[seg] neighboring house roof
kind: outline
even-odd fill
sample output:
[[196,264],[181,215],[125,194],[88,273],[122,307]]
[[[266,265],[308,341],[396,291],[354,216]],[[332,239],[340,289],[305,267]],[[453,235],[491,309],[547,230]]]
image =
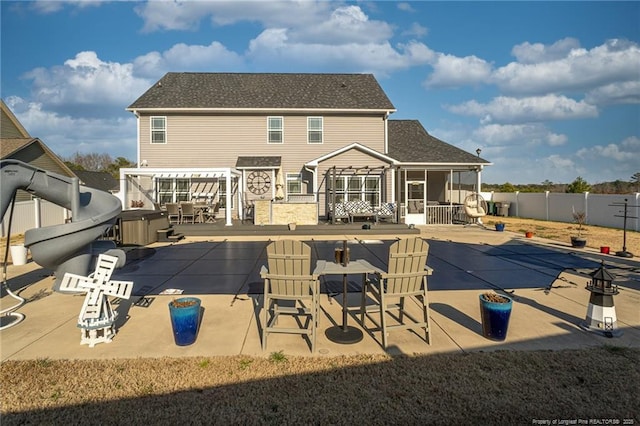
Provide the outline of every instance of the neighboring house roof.
[[0,111],[1,115],[0,126],[0,138],[32,138],[29,134],[5,103],[4,101],[0,99]]
[[28,145],[32,143],[37,143],[37,139],[33,138],[4,138],[4,137],[0,139],[0,151],[2,159],[9,158],[15,153]]
[[101,190],[107,192],[119,191],[119,181],[110,174],[106,172],[88,171],[75,170],[75,174],[79,179],[81,184],[88,187]]
[[19,160],[39,168],[56,173],[61,173],[66,176],[72,177],[76,174],[52,151],[38,138],[0,138],[0,148],[1,158],[5,159],[9,158]]
[[275,168],[280,167],[281,163],[281,156],[238,156],[236,164],[236,168],[240,169],[243,168]]
[[126,109],[133,111],[140,110],[209,109],[237,109],[252,110],[256,109],[279,110],[305,109],[312,110],[372,110],[388,112],[394,112],[395,108],[372,74],[332,74],[254,73],[168,73]]
[[418,120],[388,120],[388,151],[387,155],[403,163],[454,164],[491,164],[490,162],[445,142],[434,137],[429,134]]

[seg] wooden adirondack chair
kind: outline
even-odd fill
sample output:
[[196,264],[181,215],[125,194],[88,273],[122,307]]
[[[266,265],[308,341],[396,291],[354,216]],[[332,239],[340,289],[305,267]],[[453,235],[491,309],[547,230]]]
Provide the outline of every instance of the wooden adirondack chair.
[[[364,328],[365,317],[369,319],[377,326],[369,331],[381,331],[382,346],[386,349],[388,331],[395,329],[408,329],[419,330],[424,329],[426,342],[430,345],[430,321],[428,309],[427,284],[427,276],[432,274],[432,270],[426,266],[429,245],[422,238],[416,237],[408,239],[402,239],[392,244],[389,249],[388,272],[378,273],[376,279],[367,281],[364,286],[362,295],[361,320]],[[409,314],[405,302],[405,298],[414,299],[421,308],[422,312],[422,318],[418,319]],[[379,322],[369,314],[373,312],[379,312],[381,317]],[[367,296],[374,300],[375,305],[366,306]],[[393,323],[388,323],[391,318]]]
[[[308,337],[312,352],[315,352],[316,334],[319,306],[319,275],[311,272],[311,247],[302,242],[290,240],[280,240],[267,245],[268,268],[264,265],[261,270],[261,277],[265,280],[264,291],[264,317],[262,327],[262,347],[265,351],[267,344],[267,338],[270,333],[287,333],[302,334]],[[307,318],[306,322],[296,321],[299,327],[277,326],[279,315],[303,316]]]

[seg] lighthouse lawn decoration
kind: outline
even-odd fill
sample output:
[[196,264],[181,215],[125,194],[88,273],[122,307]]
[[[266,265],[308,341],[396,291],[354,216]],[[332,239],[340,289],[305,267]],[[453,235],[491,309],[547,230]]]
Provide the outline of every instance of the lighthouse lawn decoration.
[[600,334],[606,337],[618,337],[622,335],[622,331],[617,328],[617,321],[614,303],[613,296],[619,293],[617,286],[612,284],[615,276],[606,270],[603,261],[601,267],[595,271],[591,273],[592,280],[587,284],[586,289],[591,292],[585,321],[579,325],[585,330]]

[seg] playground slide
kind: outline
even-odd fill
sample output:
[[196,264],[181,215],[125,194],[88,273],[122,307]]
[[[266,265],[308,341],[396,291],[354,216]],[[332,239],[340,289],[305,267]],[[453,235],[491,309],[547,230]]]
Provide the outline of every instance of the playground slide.
[[[65,272],[87,275],[93,255],[92,243],[113,225],[122,209],[120,200],[109,193],[80,185],[76,179],[49,172],[16,160],[1,160],[0,165],[0,214],[4,215],[16,190],[21,189],[72,211],[72,221],[64,224],[26,230],[24,245],[30,249],[33,261],[42,266],[56,271],[56,283],[53,290],[58,290],[60,281]],[[117,256],[124,262],[123,254]]]

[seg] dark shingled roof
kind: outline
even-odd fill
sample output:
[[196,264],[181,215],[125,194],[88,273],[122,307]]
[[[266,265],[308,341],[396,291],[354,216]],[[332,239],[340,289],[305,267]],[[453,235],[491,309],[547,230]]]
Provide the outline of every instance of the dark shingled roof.
[[388,155],[393,158],[402,162],[415,163],[441,163],[445,164],[458,163],[472,163],[476,164],[480,163],[489,164],[490,162],[480,158],[476,155],[467,152],[432,136],[427,132],[418,120],[388,120],[388,142],[389,150]]
[[282,73],[278,74],[264,73],[168,73],[127,108],[133,110],[152,108],[166,109],[187,108],[202,108],[207,109],[232,108],[253,109],[257,108],[276,109],[355,109],[396,110],[372,74],[294,74]]
[[237,160],[236,167],[239,168],[275,168],[280,167],[281,163],[281,156],[239,156]]
[[88,187],[101,190],[106,192],[119,190],[119,181],[110,174],[106,172],[88,171],[74,170],[74,172],[79,179],[81,184]]

